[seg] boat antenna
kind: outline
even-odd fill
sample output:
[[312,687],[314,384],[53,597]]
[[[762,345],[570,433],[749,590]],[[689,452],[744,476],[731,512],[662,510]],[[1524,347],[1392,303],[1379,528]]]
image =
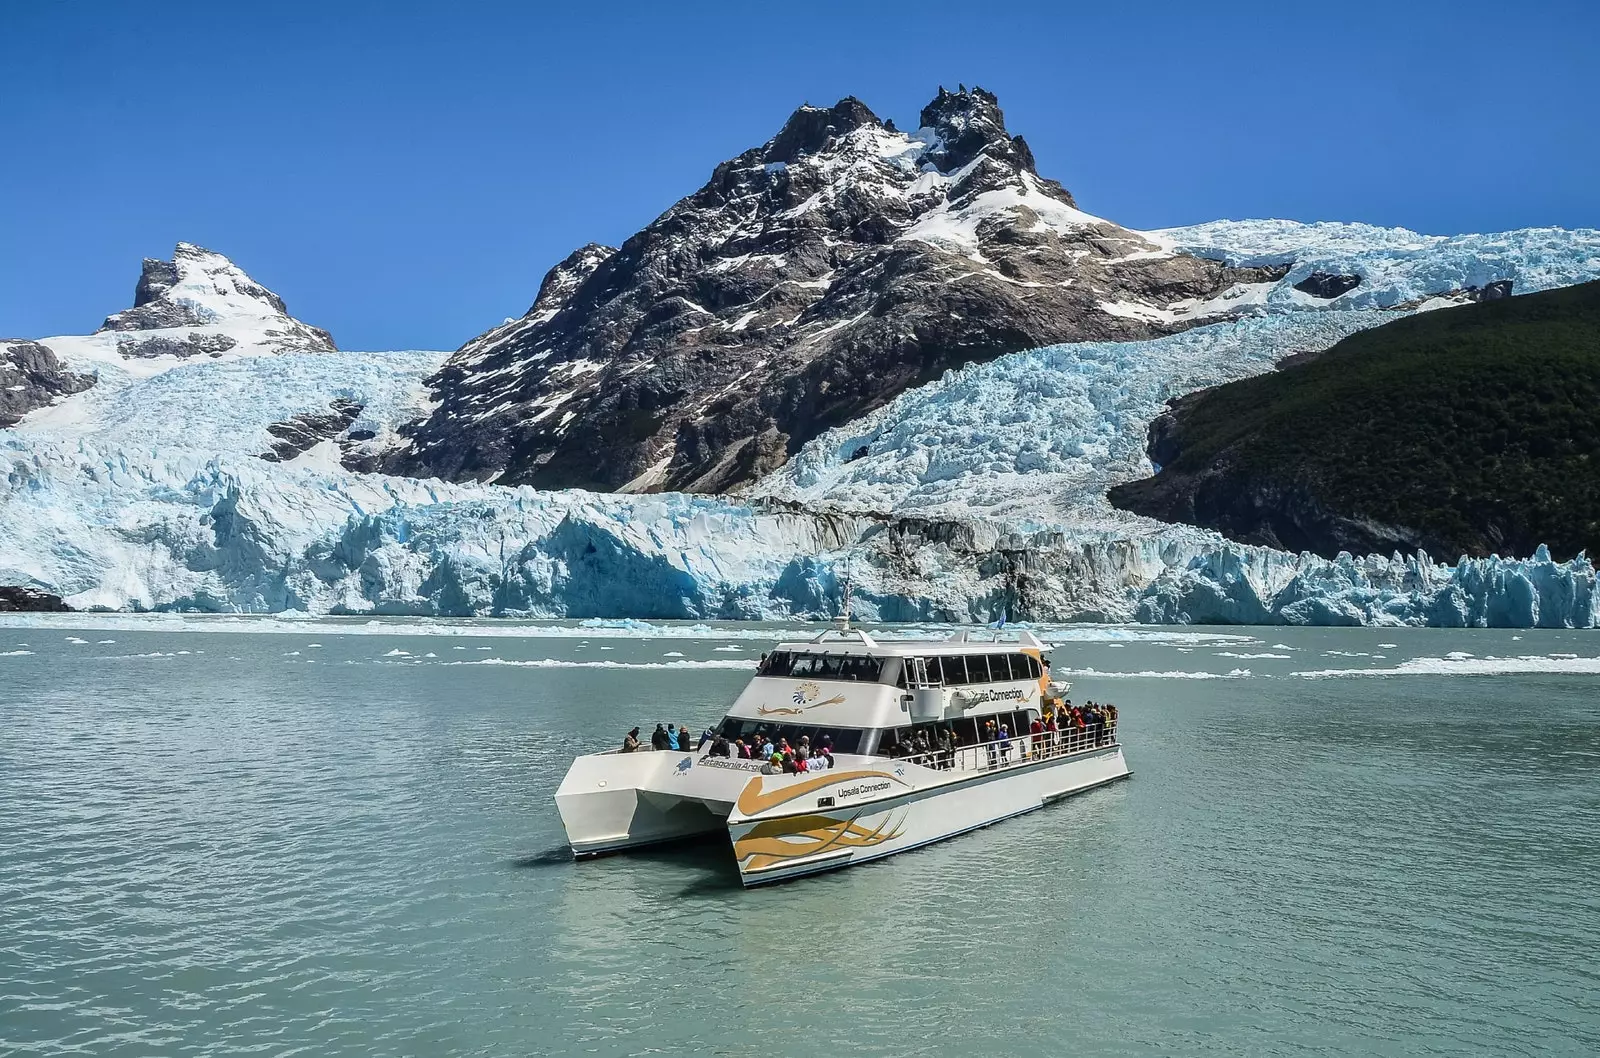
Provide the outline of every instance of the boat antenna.
[[839,620],[839,628],[841,632],[849,630],[852,598],[851,565],[851,556],[847,553],[845,566],[844,583],[843,610]]

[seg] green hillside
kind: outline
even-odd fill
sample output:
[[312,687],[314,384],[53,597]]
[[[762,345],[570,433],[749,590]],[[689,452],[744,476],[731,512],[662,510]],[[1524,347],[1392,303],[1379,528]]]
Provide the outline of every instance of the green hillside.
[[1600,282],[1420,314],[1352,336],[1318,357],[1265,376],[1226,385],[1181,401],[1153,435],[1153,454],[1171,459],[1156,477],[1112,490],[1114,504],[1169,520],[1199,522],[1237,538],[1332,551],[1418,544],[1439,556],[1526,553],[1545,542],[1559,559],[1585,549],[1600,556]]

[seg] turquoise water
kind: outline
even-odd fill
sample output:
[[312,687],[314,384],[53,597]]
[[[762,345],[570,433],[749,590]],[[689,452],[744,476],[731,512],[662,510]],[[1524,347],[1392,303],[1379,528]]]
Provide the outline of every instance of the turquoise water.
[[554,637],[486,636],[483,625],[309,625],[173,622],[159,630],[126,620],[94,627],[0,625],[0,1054],[836,1054],[1596,1054],[1600,1043],[1600,638],[1584,633],[1217,629],[1152,641],[1114,630],[1085,630],[1055,653],[1080,695],[1117,701],[1134,778],[1037,813],[877,864],[746,892],[717,845],[571,864],[550,798],[571,755],[612,745],[631,724],[671,719],[698,730],[721,713],[766,642],[748,628],[675,639],[599,630]]

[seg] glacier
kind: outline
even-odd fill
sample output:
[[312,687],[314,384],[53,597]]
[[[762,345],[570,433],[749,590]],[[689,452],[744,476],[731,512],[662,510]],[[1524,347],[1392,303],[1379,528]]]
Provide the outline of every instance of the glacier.
[[[372,353],[270,347],[249,332],[220,357],[123,357],[112,334],[41,339],[74,370],[95,373],[97,384],[0,431],[0,582],[39,586],[83,609],[673,619],[810,619],[838,614],[848,585],[854,613],[868,620],[986,622],[1003,615],[1039,621],[1593,627],[1599,622],[1594,566],[1584,557],[1558,564],[1548,554],[1439,563],[1424,554],[1326,558],[1234,544],[1208,531],[1150,521],[1108,506],[1106,488],[1149,472],[1144,430],[1170,397],[1267,370],[1290,353],[1320,349],[1444,292],[1511,278],[1518,293],[1600,277],[1600,234],[1549,229],[1448,238],[1363,226],[1228,221],[1151,233],[1169,245],[1241,262],[1294,263],[1287,277],[1236,305],[1231,318],[1150,342],[1055,345],[956,370],[816,439],[743,496],[621,495],[425,481],[345,470],[330,440],[284,463],[262,461],[267,426],[347,400],[362,406],[353,427],[386,444],[428,405],[425,380],[447,356],[433,350]],[[1297,275],[1316,270],[1362,275],[1356,290],[1324,302],[1291,289]]]
[[[1292,311],[1317,307],[1336,309],[1388,309],[1412,303],[1426,307],[1430,298],[1507,279],[1514,281],[1514,293],[1525,294],[1600,278],[1600,231],[1588,229],[1532,228],[1499,233],[1440,236],[1356,223],[1251,220],[1213,222],[1144,233],[1168,248],[1240,266],[1289,266],[1288,274],[1267,291],[1260,304],[1267,311]],[[1295,288],[1295,284],[1315,273],[1360,276],[1360,285],[1333,300],[1318,299]]]

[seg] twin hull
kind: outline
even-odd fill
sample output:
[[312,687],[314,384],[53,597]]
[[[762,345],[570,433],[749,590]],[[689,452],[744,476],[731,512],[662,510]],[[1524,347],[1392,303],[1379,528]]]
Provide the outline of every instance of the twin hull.
[[795,775],[763,774],[760,762],[700,756],[697,752],[606,753],[577,758],[555,797],[575,855],[585,857],[727,830],[742,879],[746,886],[778,881],[884,857],[1038,808],[1055,800],[1129,775],[1120,743],[1060,755],[1024,757],[1026,739],[1018,739],[1010,759],[996,758],[994,766],[944,770],[890,758],[839,755],[832,770]]

